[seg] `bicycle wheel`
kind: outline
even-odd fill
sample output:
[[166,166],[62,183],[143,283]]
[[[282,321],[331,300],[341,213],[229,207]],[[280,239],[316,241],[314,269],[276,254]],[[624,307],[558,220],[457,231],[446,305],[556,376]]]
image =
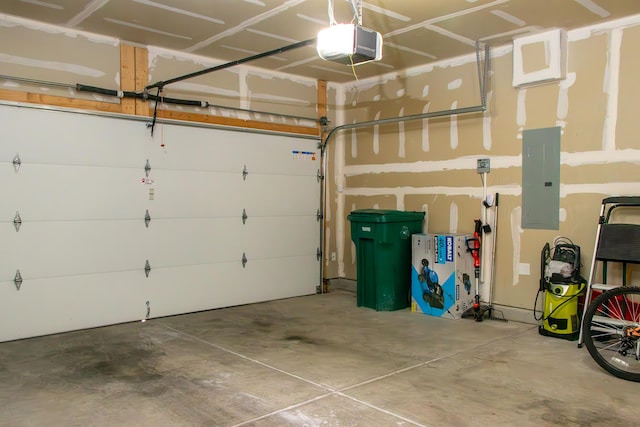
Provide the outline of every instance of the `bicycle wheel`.
[[640,287],[621,287],[607,291],[595,298],[588,308],[583,323],[583,340],[590,354],[597,363],[604,369],[615,376],[626,380],[640,382]]

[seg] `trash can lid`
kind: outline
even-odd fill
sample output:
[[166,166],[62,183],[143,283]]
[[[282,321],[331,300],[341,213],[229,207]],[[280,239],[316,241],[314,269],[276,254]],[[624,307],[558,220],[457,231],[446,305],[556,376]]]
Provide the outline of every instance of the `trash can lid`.
[[424,212],[391,210],[371,209],[361,209],[353,211],[347,216],[348,220],[355,222],[374,222],[379,223],[396,222],[419,221],[423,219],[425,214]]

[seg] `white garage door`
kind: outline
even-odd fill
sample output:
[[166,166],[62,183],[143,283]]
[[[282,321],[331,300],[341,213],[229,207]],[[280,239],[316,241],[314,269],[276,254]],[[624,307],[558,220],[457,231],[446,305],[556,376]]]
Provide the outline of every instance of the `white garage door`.
[[77,329],[315,293],[319,282],[319,225],[317,217],[319,199],[317,139],[158,123],[152,138],[143,121],[13,105],[0,105],[0,183],[0,303],[0,341],[4,341]]

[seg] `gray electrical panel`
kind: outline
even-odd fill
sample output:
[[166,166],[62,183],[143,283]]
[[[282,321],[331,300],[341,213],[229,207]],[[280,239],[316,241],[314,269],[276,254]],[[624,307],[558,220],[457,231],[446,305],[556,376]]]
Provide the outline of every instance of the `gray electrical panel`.
[[561,128],[557,127],[527,130],[523,131],[522,168],[522,229],[559,229],[560,189],[560,150]]

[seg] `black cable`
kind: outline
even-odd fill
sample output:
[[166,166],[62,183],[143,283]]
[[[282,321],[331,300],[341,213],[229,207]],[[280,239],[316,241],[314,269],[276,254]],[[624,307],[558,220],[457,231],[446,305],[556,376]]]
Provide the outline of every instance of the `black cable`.
[[554,241],[554,248],[559,245],[562,244],[571,245],[573,246],[574,244],[572,240],[568,238],[563,236],[558,236]]
[[501,318],[497,318],[497,319],[494,317],[494,320],[498,320],[504,321],[506,322],[507,320],[504,315],[504,312],[501,310],[496,309],[494,306],[491,306],[491,308],[492,312],[496,312],[500,313]]
[[161,90],[160,86],[159,88],[158,86],[154,107],[154,111],[153,118],[150,128],[151,128],[151,136],[153,137],[154,130],[156,122],[157,116],[157,111],[159,102],[159,97]]
[[[539,291],[536,296],[534,304],[534,319],[537,321],[543,321],[547,320],[552,317],[553,314],[566,304],[570,302],[572,299],[577,298],[582,294],[582,292],[586,286],[582,286],[580,290],[575,294],[568,297],[561,296],[561,298],[567,298],[556,307],[545,317],[544,314],[544,310],[542,310],[542,316],[539,318],[536,317],[536,309],[538,298],[541,292]],[[583,281],[582,285],[587,285]]]
[[533,310],[534,320],[538,321],[542,321],[544,316],[544,310],[541,311],[541,315],[539,319],[536,315],[537,302],[540,295],[542,291],[538,291],[535,298]]
[[272,50],[267,52],[261,53],[248,57],[212,67],[177,77],[164,81],[157,82],[146,86],[146,89],[150,89],[155,87],[160,88],[173,83],[199,76],[228,68],[251,61],[278,54],[291,50],[307,46],[315,43],[316,39],[314,38]]

